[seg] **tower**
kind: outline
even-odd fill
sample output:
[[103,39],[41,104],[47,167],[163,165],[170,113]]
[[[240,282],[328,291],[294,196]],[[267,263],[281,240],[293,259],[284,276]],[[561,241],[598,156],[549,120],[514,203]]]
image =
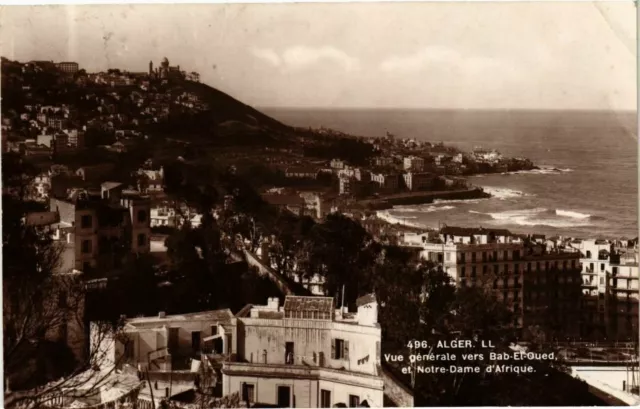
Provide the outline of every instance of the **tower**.
[[151,76],[153,73],[153,63],[151,60],[149,63],[149,75]]

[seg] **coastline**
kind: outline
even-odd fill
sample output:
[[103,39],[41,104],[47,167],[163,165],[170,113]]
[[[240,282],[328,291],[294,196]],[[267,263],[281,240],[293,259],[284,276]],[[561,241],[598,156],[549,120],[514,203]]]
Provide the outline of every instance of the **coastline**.
[[437,200],[468,200],[488,198],[492,196],[479,187],[472,187],[474,188],[446,191],[426,192],[404,193],[384,196],[376,199],[361,200],[356,202],[372,210],[387,210],[391,209],[395,206],[404,205],[411,205],[430,204]]

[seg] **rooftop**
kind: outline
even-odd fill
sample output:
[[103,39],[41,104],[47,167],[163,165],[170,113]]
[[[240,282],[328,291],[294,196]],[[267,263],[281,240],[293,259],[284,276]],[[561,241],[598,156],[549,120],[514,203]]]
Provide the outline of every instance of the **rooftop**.
[[514,236],[509,230],[503,229],[470,228],[457,227],[451,226],[451,227],[448,226],[441,228],[440,233],[445,235],[462,236],[484,235],[507,236]]
[[134,326],[142,324],[160,323],[170,321],[227,321],[234,317],[230,309],[222,309],[220,310],[215,310],[191,313],[161,316],[162,315],[147,317],[142,317],[127,319],[127,324]]
[[302,296],[288,296],[285,298],[284,309],[286,311],[304,311],[313,312],[315,311],[320,312],[333,313],[334,309],[334,301],[333,297],[324,297]]

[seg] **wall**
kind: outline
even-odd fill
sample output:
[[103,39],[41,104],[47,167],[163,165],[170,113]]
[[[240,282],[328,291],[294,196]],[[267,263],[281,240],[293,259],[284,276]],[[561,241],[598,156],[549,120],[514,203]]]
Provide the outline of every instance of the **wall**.
[[254,384],[255,402],[273,405],[277,403],[277,396],[278,386],[289,386],[291,390],[291,403],[293,407],[320,407],[321,402],[320,391],[323,389],[331,392],[331,406],[340,403],[348,404],[350,394],[359,397],[360,402],[367,400],[371,407],[383,407],[383,382],[382,378],[369,375],[360,375],[339,371],[317,368],[263,365],[237,364],[228,364],[223,369],[223,395],[242,391],[243,383]]
[[[267,350],[267,364],[285,364],[285,342],[294,342],[295,363],[300,365],[304,362],[310,365],[314,365],[313,357],[316,353],[316,365],[319,364],[320,351],[324,354],[326,367],[345,368],[346,370],[372,374],[376,371],[375,367],[377,356],[377,344],[381,338],[380,328],[376,327],[369,327],[325,321],[283,319],[285,320],[273,320],[254,318],[241,319],[244,324],[240,342],[244,344],[243,358],[249,361],[263,363],[263,351]],[[332,340],[337,338],[345,340],[349,345],[348,360],[342,359],[332,359]],[[367,357],[366,362],[357,362]]]
[[414,400],[412,392],[395,378],[395,377],[383,368],[382,372],[382,376],[384,384],[384,394],[388,396],[398,407],[414,407]]

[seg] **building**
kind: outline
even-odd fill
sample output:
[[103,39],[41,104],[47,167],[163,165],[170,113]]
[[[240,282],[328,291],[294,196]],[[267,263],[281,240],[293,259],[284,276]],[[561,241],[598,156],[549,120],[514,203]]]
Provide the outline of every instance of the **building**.
[[80,177],[85,181],[102,181],[108,178],[112,174],[115,169],[115,165],[112,163],[103,163],[94,165],[81,167],[76,170],[75,174]]
[[266,193],[261,195],[263,200],[271,205],[276,207],[281,210],[285,210],[293,213],[297,215],[304,215],[306,208],[306,203],[304,199],[298,195],[294,194],[278,194]]
[[424,173],[407,172],[403,176],[404,183],[407,189],[413,191],[417,191],[428,190],[432,188],[437,177],[430,173]]
[[395,160],[391,157],[385,156],[380,156],[382,157],[377,157],[373,158],[372,163],[373,166],[378,167],[388,167],[393,165]]
[[112,182],[104,182],[101,187],[100,195],[93,195],[86,191],[78,190],[63,199],[54,197],[50,198],[49,211],[59,213],[59,222],[55,227],[54,237],[66,245],[62,262],[65,267],[84,272],[88,276],[96,275],[100,276],[119,271],[133,254],[149,252],[150,225],[149,210],[149,199],[138,192],[124,191],[121,184]]
[[149,65],[150,74],[160,79],[185,79],[185,74],[180,70],[180,66],[170,66],[169,60],[165,57],[162,61],[159,67],[153,73],[153,65],[151,61]]
[[409,171],[418,172],[422,172],[424,168],[424,159],[419,157],[414,156],[404,157],[403,164],[404,170]]
[[319,170],[316,168],[308,166],[297,166],[295,167],[290,167],[285,170],[285,176],[288,178],[302,178],[317,179],[318,174]]
[[330,162],[330,167],[335,170],[344,169],[345,165],[345,163],[343,160],[339,159],[332,159]]
[[574,244],[580,251],[582,270],[582,281],[583,303],[581,322],[583,336],[590,337],[624,340],[638,335],[638,303],[639,299],[638,272],[638,257],[637,248],[617,245],[613,242],[608,240],[586,240]]
[[332,297],[311,297],[287,296],[282,307],[277,298],[269,299],[267,306],[248,306],[237,314],[237,354],[230,360],[222,363],[223,395],[240,392],[245,400],[259,406],[266,405],[282,407],[327,407],[343,406],[356,407],[362,404],[371,407],[383,407],[383,381],[380,368],[380,353],[381,331],[377,320],[378,306],[374,296],[361,297],[357,301],[358,310],[355,314],[336,308]]
[[63,72],[69,74],[74,74],[79,71],[79,64],[75,62],[61,62],[57,64],[57,68]]
[[64,133],[56,133],[53,138],[52,145],[54,155],[55,154],[63,154],[75,150],[75,148],[69,144],[69,136]]
[[47,126],[50,128],[58,130],[62,130],[64,125],[64,118],[59,116],[47,116],[46,119]]
[[126,336],[119,340],[115,349],[120,356],[115,357],[119,365],[130,365],[140,370],[153,372],[158,371],[168,372],[173,371],[190,370],[192,360],[201,361],[203,355],[208,355],[213,359],[217,358],[228,357],[236,352],[236,319],[229,309],[218,310],[176,315],[166,315],[163,311],[153,317],[145,317],[126,319],[123,331]]
[[440,265],[450,275],[457,286],[470,286],[483,287],[493,292],[514,314],[513,326],[524,332],[528,327],[541,326],[551,331],[558,331],[564,337],[578,337],[580,333],[579,317],[581,296],[580,255],[575,252],[548,252],[543,244],[532,243],[506,230],[474,228],[444,227],[435,233],[415,234],[405,235],[403,245],[421,248],[421,257]]
[[502,159],[502,155],[498,151],[494,150],[488,150],[480,148],[474,148],[473,155],[476,161],[480,162],[489,163],[493,163],[497,162]]
[[371,181],[377,185],[379,189],[389,193],[397,191],[399,187],[399,179],[400,179],[398,174],[376,173],[371,173]]

